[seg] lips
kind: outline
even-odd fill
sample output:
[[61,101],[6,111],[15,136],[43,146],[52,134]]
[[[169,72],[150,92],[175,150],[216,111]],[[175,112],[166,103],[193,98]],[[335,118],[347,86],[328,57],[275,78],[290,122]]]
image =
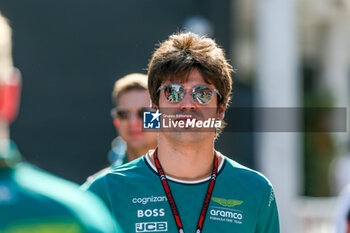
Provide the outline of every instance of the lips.
[[142,135],[142,131],[138,130],[130,130],[129,133],[130,136],[138,136]]

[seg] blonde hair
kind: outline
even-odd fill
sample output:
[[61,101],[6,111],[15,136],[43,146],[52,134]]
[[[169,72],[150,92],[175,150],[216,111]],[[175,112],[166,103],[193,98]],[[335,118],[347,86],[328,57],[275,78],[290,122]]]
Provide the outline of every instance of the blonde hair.
[[124,93],[131,90],[148,90],[147,85],[148,87],[147,75],[139,73],[133,73],[123,77],[115,82],[114,87],[112,94],[113,102],[114,100],[115,105],[117,105],[119,96],[123,93]]
[[3,79],[7,76],[7,72],[13,67],[12,52],[12,31],[10,27],[7,19],[0,13],[0,78]]

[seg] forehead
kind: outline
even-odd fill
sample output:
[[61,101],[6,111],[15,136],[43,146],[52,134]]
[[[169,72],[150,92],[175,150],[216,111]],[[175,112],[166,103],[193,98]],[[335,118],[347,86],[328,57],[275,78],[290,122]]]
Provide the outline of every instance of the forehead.
[[193,85],[205,84],[209,84],[211,83],[207,82],[201,73],[201,72],[196,69],[194,69],[189,72],[189,73],[176,77],[169,77],[169,79],[163,82],[162,85],[172,83],[186,84]]
[[150,106],[150,98],[149,94],[147,90],[143,90],[137,89],[136,90],[132,90],[121,93],[118,99],[117,103],[117,107],[120,108],[135,108],[146,107]]

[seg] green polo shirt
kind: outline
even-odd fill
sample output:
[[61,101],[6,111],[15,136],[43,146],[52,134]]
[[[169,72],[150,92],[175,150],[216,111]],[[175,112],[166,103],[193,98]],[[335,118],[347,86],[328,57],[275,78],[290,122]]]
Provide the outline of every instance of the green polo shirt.
[[[208,209],[203,229],[203,233],[279,233],[279,222],[275,196],[271,184],[264,176],[257,172],[247,168],[224,156],[220,166],[214,189]],[[115,169],[111,172],[96,179],[89,188],[103,199],[126,233],[145,232],[168,232],[177,233],[177,228],[167,198],[159,179],[156,168],[152,164],[146,155],[142,157]],[[191,233],[195,232],[196,227],[209,182],[209,178],[194,182],[185,182],[168,177],[170,187],[179,211],[185,233]]]
[[[27,163],[21,162],[9,167],[4,167],[0,168],[0,233],[103,233],[122,232],[115,222],[103,203],[96,197],[92,193],[79,190],[78,186],[72,183],[49,174]],[[12,143],[12,153],[15,148]],[[6,157],[2,156],[3,160]]]

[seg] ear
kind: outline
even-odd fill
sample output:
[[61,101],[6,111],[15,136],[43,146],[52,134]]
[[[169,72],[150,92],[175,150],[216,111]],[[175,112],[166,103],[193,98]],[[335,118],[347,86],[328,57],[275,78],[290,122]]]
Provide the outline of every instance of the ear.
[[4,82],[0,84],[0,118],[4,120],[5,122],[9,123],[13,122],[17,115],[20,101],[21,83],[21,74],[19,70],[14,68],[9,77],[6,78]]
[[113,120],[113,126],[114,124],[115,128],[118,128],[120,124],[120,120],[116,118]]
[[223,120],[225,113],[226,108],[224,104],[220,104],[217,108],[216,118],[220,120]]

